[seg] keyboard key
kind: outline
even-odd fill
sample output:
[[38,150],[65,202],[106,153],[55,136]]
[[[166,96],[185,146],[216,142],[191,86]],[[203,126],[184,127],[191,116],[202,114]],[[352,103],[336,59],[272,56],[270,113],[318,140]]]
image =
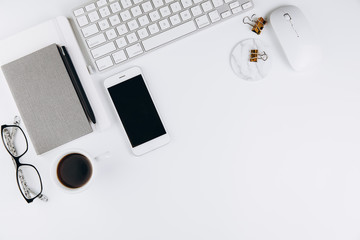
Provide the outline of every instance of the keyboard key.
[[153,24],[148,26],[148,27],[150,34],[155,34],[155,33],[159,32],[159,28],[156,23]]
[[89,48],[92,48],[96,46],[105,42],[106,42],[106,39],[103,33],[99,34],[86,40],[87,44],[88,44]]
[[88,24],[89,23],[87,17],[84,15],[79,17],[78,16],[77,21],[80,27],[82,27]]
[[110,27],[109,23],[107,19],[105,19],[103,20],[98,22],[99,26],[101,30],[105,30],[109,28]]
[[122,37],[116,40],[116,45],[117,43],[118,48],[120,48],[120,49],[126,46],[127,44],[127,43],[124,37]]
[[144,0],[133,0],[134,4],[138,4],[142,2]]
[[145,26],[145,25],[149,24],[149,20],[147,16],[148,15],[144,15],[144,16],[138,18],[139,22],[141,26]]
[[240,6],[239,2],[235,1],[237,2],[234,2],[230,4],[229,5],[231,9],[233,9]]
[[164,4],[163,0],[152,0],[153,3],[155,8],[158,8],[164,5]]
[[142,10],[141,10],[140,6],[136,6],[136,7],[131,8],[132,15],[135,17],[136,17],[142,14]]
[[120,50],[120,51],[113,53],[112,56],[116,64],[117,64],[126,60],[127,58],[125,54],[124,50]]
[[73,12],[75,17],[79,16],[83,14],[84,14],[84,9],[82,8],[80,8],[78,9]]
[[193,0],[195,5],[196,4],[197,4],[203,1],[204,0]]
[[84,28],[81,30],[85,38],[86,38],[100,31],[98,29],[96,25],[97,24],[93,24],[89,26]]
[[160,28],[163,30],[164,30],[170,27],[170,24],[168,20],[166,19],[162,19],[164,20],[159,21]]
[[181,11],[180,15],[183,21],[185,21],[189,19],[191,19],[191,15],[189,11],[190,10],[186,10],[182,12]]
[[180,24],[181,20],[178,14],[174,15],[170,17],[170,22],[173,24],[171,25],[176,25]]
[[238,7],[233,9],[232,10],[233,14],[236,14],[242,11],[243,11],[242,7]]
[[196,6],[192,8],[191,7],[191,11],[193,15],[194,16],[198,16],[202,14],[202,10],[201,10],[200,6]]
[[149,14],[151,21],[155,22],[156,21],[160,19],[160,15],[158,11],[156,10],[150,13]]
[[94,11],[90,13],[89,12],[88,16],[91,22],[94,22],[100,19],[99,15],[98,15],[97,11]]
[[216,8],[224,4],[223,0],[212,0],[214,7]]
[[137,32],[141,40],[142,39],[143,39],[149,36],[148,31],[147,32],[146,28],[143,28],[138,31]]
[[204,15],[202,16],[195,19],[195,20],[199,28],[205,27],[206,26],[210,24],[210,23],[206,15]]
[[131,20],[133,21],[129,21],[128,24],[129,30],[132,31],[139,28],[139,26],[136,20]]
[[192,0],[181,0],[181,2],[183,6],[183,8],[187,8],[193,5]]
[[101,71],[114,65],[113,64],[113,63],[110,56],[106,56],[108,57],[105,57],[101,59],[96,61],[96,64],[99,70],[100,71]]
[[132,33],[126,36],[126,37],[128,41],[130,44],[136,42],[138,39],[135,33]]
[[160,8],[160,10],[161,16],[164,17],[168,16],[172,13],[171,12],[168,6],[164,6],[166,7]]
[[170,5],[170,6],[173,13],[174,13],[178,12],[182,10],[179,2],[176,2]]
[[116,3],[112,3],[110,6],[112,12],[115,13],[119,12],[121,9],[119,2],[114,2]]
[[130,47],[126,48],[126,51],[129,57],[130,58],[131,58],[142,53],[143,53],[143,51],[141,47],[140,43],[138,43]]
[[148,51],[152,49],[160,46],[178,38],[190,33],[196,30],[197,29],[195,24],[192,20],[188,22],[183,24],[166,31],[147,39],[143,41],[143,45],[145,50]]
[[125,34],[129,31],[128,30],[125,24],[123,24],[121,25],[116,28],[118,32],[118,33],[120,36]]
[[110,22],[112,26],[114,26],[120,24],[120,22],[121,22],[119,17],[117,16],[119,15],[114,15],[110,17],[109,18]]
[[167,4],[173,2],[175,0],[165,0],[165,4],[166,2]]
[[242,4],[242,7],[245,11],[246,10],[252,7],[252,3],[251,2],[247,2],[247,3]]
[[92,54],[95,59],[103,56],[107,54],[112,52],[112,51],[116,50],[116,48],[113,42],[110,42],[106,44],[92,50],[91,51]]
[[128,8],[132,6],[132,4],[131,0],[121,0],[121,3],[124,9]]
[[120,13],[121,18],[124,22],[130,19],[131,17],[129,10],[127,10]]
[[209,13],[210,20],[213,22],[216,22],[220,20],[221,19],[219,14],[217,10],[215,10]]
[[107,3],[107,1],[105,0],[100,0],[96,2],[98,7],[101,7],[106,5]]
[[100,8],[99,11],[100,14],[103,18],[109,16],[111,14],[109,9],[106,5],[106,7]]
[[87,5],[85,8],[87,12],[89,12],[96,9],[96,7],[94,3]]
[[117,35],[115,29],[111,29],[107,31],[106,30],[106,35],[109,40],[111,40],[117,37]]
[[226,11],[226,12],[221,13],[221,17],[223,18],[227,18],[227,17],[231,16],[231,12],[230,11]]
[[153,8],[150,2],[151,1],[148,1],[146,2],[141,5],[144,11],[145,13],[146,11],[146,13],[151,11]]
[[213,9],[213,7],[210,1],[207,1],[203,3],[202,2],[201,7],[202,7],[204,12],[207,12]]

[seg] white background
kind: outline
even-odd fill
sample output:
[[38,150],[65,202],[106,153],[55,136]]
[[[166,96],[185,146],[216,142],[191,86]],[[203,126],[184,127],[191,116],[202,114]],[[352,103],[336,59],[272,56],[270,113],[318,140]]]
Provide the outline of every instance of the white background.
[[[93,76],[94,83],[99,90],[99,101],[107,110],[111,126],[59,148],[44,156],[36,156],[32,150],[20,161],[35,164],[43,177],[44,192],[50,199],[47,204],[37,200],[27,205],[16,187],[14,166],[4,147],[0,147],[0,239],[117,239],[132,240],[207,239],[296,240],[301,239],[360,240],[360,73],[358,17],[360,6],[359,0],[332,1],[320,0],[254,0],[256,7],[251,13],[266,16],[274,9],[284,4],[294,4],[301,8],[322,40],[324,59],[321,65],[309,71],[298,73],[292,71],[269,24],[260,37],[272,50],[273,69],[266,79],[256,82],[249,82],[239,79],[232,73],[229,63],[229,55],[232,48],[238,41],[255,36],[242,21],[242,15],[141,57],[107,73]],[[106,77],[135,65],[143,69],[152,93],[172,138],[169,145],[138,158],[131,154],[124,135],[106,99],[102,84]],[[61,0],[0,1],[0,40],[59,15],[69,16],[72,9],[88,1]],[[95,156],[109,150],[111,157],[97,162],[97,174],[92,185],[85,191],[77,194],[68,194],[57,187],[51,177],[51,169],[59,154],[73,148],[82,149]],[[1,124],[11,123],[15,110],[4,103],[10,100],[0,96],[1,105],[0,114]]]

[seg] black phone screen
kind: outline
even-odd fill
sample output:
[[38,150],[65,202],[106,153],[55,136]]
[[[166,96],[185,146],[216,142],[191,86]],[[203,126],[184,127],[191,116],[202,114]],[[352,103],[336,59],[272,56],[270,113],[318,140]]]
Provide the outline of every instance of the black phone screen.
[[141,75],[138,75],[130,79],[108,88],[108,91],[127,134],[133,148],[160,136],[167,134],[161,120]]

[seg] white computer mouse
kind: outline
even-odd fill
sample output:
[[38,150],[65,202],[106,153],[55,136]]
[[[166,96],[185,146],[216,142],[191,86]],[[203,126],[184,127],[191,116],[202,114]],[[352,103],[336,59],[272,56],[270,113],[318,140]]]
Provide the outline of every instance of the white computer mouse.
[[309,22],[299,8],[295,6],[283,6],[273,11],[270,15],[270,22],[290,64],[294,70],[301,71],[317,64],[322,58],[322,53],[319,42],[311,27]]

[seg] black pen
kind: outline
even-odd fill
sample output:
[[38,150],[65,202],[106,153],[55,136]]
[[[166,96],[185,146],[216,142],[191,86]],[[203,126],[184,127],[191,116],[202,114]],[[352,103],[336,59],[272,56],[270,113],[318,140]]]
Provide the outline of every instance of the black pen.
[[83,107],[84,111],[90,121],[91,120],[95,125],[96,121],[95,116],[82,85],[68,53],[64,45],[60,48],[59,46],[59,51],[63,57],[63,60],[67,70],[70,76],[70,78],[73,84],[80,101]]

